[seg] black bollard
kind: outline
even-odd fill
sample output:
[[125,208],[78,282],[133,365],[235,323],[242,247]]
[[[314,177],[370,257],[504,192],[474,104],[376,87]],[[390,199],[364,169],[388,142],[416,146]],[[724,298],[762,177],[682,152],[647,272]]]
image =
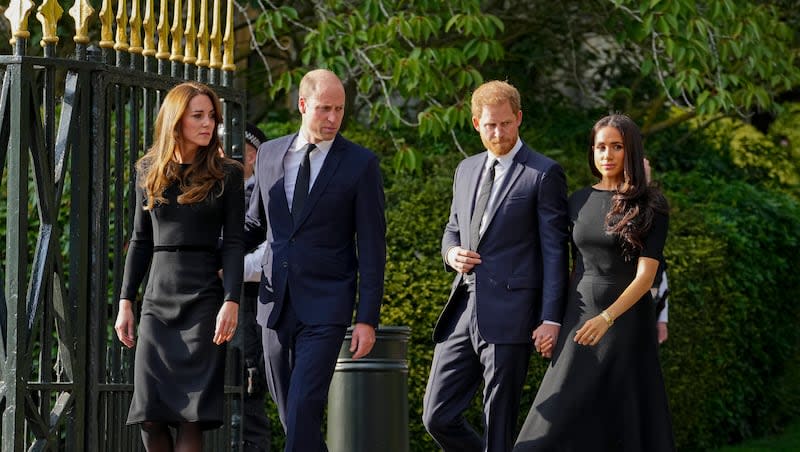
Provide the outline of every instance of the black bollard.
[[330,452],[409,452],[408,415],[408,363],[407,356],[410,328],[405,326],[380,326],[376,332],[376,342],[370,354],[355,361],[349,351],[352,327],[348,331],[340,351],[329,392],[327,419],[327,444]]

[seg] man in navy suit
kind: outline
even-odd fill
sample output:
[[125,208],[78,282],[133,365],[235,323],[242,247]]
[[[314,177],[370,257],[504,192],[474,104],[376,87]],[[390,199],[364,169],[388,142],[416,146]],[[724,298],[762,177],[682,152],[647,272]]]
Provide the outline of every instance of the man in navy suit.
[[[568,256],[568,220],[565,176],[561,167],[554,161],[528,148],[519,138],[518,129],[522,119],[520,95],[516,88],[505,82],[491,81],[480,86],[473,94],[471,103],[473,127],[479,132],[487,151],[463,160],[456,170],[450,216],[442,240],[442,254],[447,270],[456,272],[449,298],[434,329],[435,349],[423,407],[423,421],[428,431],[443,450],[449,452],[504,452],[513,449],[521,394],[533,345],[545,358],[551,354],[564,310]],[[462,415],[483,382],[484,432],[480,436]]]
[[286,451],[310,452],[327,451],[321,432],[322,416],[339,350],[355,314],[350,350],[356,359],[366,356],[374,345],[381,301],[386,257],[384,195],[377,157],[367,149],[345,139],[338,132],[344,115],[345,95],[343,84],[335,74],[326,70],[314,70],[305,75],[300,84],[298,106],[302,119],[300,132],[266,142],[259,148],[255,173],[256,181],[246,219],[246,239],[252,247],[267,237],[267,244],[262,263],[263,268],[257,319],[262,328],[268,385],[286,434]]

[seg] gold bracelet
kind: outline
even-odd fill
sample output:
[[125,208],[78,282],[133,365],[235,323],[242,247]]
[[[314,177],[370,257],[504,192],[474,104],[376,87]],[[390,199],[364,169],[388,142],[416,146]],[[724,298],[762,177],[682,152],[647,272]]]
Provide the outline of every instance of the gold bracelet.
[[600,314],[600,315],[607,323],[610,328],[614,323],[614,320],[612,316],[605,310],[603,310]]

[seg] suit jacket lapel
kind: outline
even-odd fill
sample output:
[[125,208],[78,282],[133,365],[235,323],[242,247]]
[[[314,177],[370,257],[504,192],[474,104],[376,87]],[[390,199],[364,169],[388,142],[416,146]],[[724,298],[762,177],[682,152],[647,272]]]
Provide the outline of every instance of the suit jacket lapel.
[[314,182],[308,197],[295,227],[295,231],[303,223],[313,209],[335,173],[344,154],[345,150],[341,136],[337,135],[328,153],[317,177]]
[[271,179],[279,182],[274,184],[270,191],[270,197],[275,200],[284,215],[290,216],[290,212],[287,200],[284,182],[285,174],[283,162],[289,150],[293,144],[298,134],[294,134],[288,141],[277,158],[271,158],[267,164],[273,167],[271,169],[277,176]]
[[489,204],[489,210],[484,230],[487,231],[499,207],[506,198],[510,190],[517,178],[521,175],[524,168],[524,163],[527,159],[528,155],[527,148],[524,144],[517,153],[514,158],[511,166],[508,170],[503,179],[495,202]]
[[466,186],[468,190],[464,205],[463,205],[461,214],[463,214],[466,221],[461,221],[462,227],[462,242],[465,242],[465,247],[474,250],[473,244],[469,243],[470,239],[469,229],[477,194],[480,178],[485,166],[486,158],[476,160],[477,163],[470,168],[467,168],[466,177],[467,177]]

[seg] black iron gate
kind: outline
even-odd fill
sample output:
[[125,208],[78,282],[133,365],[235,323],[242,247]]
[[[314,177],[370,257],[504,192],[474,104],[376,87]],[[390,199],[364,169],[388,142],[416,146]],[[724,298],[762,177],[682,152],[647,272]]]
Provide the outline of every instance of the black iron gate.
[[[2,169],[0,209],[5,246],[0,251],[2,282],[0,305],[0,443],[3,451],[141,451],[138,428],[124,426],[131,393],[133,353],[120,345],[113,332],[126,243],[132,218],[133,164],[152,141],[152,124],[163,96],[170,87],[188,78],[211,84],[223,100],[225,152],[237,158],[241,153],[245,97],[233,87],[233,2],[228,0],[224,15],[219,0],[199,5],[162,2],[156,27],[155,1],[119,0],[115,17],[109,0],[103,1],[99,47],[91,46],[86,28],[94,13],[87,0],[77,0],[69,12],[75,22],[76,53],[72,58],[56,58],[56,26],[62,12],[55,0],[44,0],[36,16],[42,24],[42,56],[28,56],[27,18],[33,6],[28,0],[12,0],[5,13],[11,22],[15,43],[14,55],[0,56],[0,165]],[[225,413],[232,422],[206,436],[206,451],[237,450],[240,390],[229,358]],[[224,44],[219,31],[226,26]],[[174,22],[169,28],[169,8]]]

